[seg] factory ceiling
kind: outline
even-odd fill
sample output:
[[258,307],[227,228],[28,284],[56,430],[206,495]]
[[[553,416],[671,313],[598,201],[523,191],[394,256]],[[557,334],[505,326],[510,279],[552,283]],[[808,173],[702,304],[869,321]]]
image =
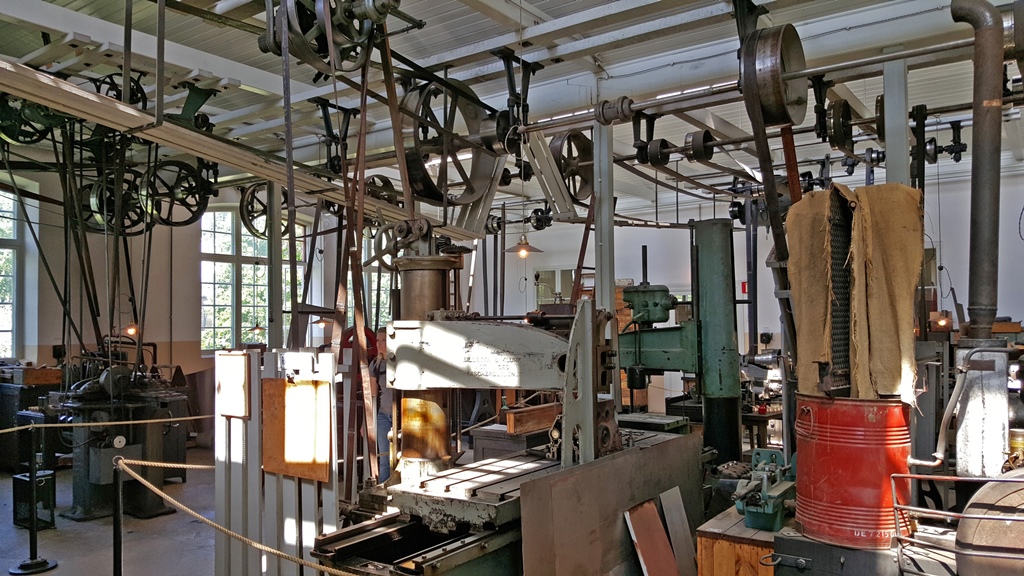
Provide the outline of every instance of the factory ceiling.
[[[626,96],[638,100],[666,97],[710,86],[737,82],[738,42],[732,2],[668,0],[406,0],[399,6],[408,19],[390,17],[388,24],[396,68],[414,77],[413,63],[447,79],[464,82],[485,105],[504,110],[508,96],[503,62],[493,52],[508,48],[525,61],[544,66],[535,73],[530,84],[530,121],[540,121],[576,113],[588,119],[596,102]],[[275,155],[284,155],[286,131],[283,103],[290,99],[295,159],[317,165],[328,159],[321,105],[359,108],[358,69],[346,75],[349,81],[333,82],[295,57],[289,63],[291,82],[284,84],[282,57],[261,51],[258,38],[267,25],[264,0],[167,0],[164,89],[166,113],[180,112],[192,85],[216,93],[203,107],[217,137]],[[793,23],[801,35],[808,66],[822,66],[875,55],[892,46],[912,49],[971,38],[970,27],[953,24],[946,1],[817,0],[754,2],[768,9],[761,26]],[[0,57],[22,63],[93,91],[96,80],[117,72],[124,61],[125,0],[22,0],[0,4]],[[911,105],[947,106],[970,102],[970,47],[943,51],[910,60],[909,97]],[[743,137],[750,126],[741,103],[735,100],[703,110],[667,115],[657,121],[656,137],[680,144],[692,130],[708,128],[719,138]],[[675,203],[674,187],[700,191],[644,166],[615,171],[620,210],[649,211],[656,201],[664,205]],[[155,0],[132,2],[131,68],[144,73],[138,81],[151,99],[156,95],[157,7]],[[830,94],[850,101],[855,117],[874,115],[875,99],[882,91],[880,65],[832,72],[826,77],[837,81]],[[365,113],[369,152],[385,159],[394,142],[388,107],[372,100]],[[815,119],[809,112],[796,141],[800,159],[810,160],[838,154],[805,130]],[[1015,109],[1007,111],[1005,146],[1017,160],[1024,159],[1024,140]],[[740,144],[715,159],[741,173],[756,164],[749,145]],[[536,182],[514,181],[500,188],[496,200],[543,196]],[[633,154],[633,127],[626,122],[615,127],[615,153]],[[373,90],[383,93],[379,57],[374,53],[368,75]],[[868,125],[856,128],[857,152],[875,144]],[[708,168],[674,162],[674,171],[689,176],[708,174]],[[398,177],[392,161],[371,163],[374,172]],[[940,131],[948,118],[969,118],[969,113],[949,113],[939,119]],[[360,122],[353,121],[349,130],[351,155]],[[224,179],[243,178],[246,171],[224,170]],[[732,177],[725,174],[704,180],[719,183]],[[173,157],[177,152],[167,145],[161,154]]]

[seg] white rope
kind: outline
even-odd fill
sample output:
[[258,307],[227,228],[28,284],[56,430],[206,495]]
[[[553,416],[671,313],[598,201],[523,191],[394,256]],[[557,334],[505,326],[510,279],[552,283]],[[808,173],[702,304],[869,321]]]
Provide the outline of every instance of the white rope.
[[[256,549],[308,568],[334,576],[348,576],[345,572],[326,566],[308,561],[304,559],[292,556],[250,539],[234,532],[208,519],[197,512],[187,507],[156,487],[125,464],[129,461],[116,456],[113,461],[116,466],[174,507],[217,531]],[[143,464],[151,464],[147,462]]]
[[214,470],[216,466],[212,465],[189,464],[183,463],[173,463],[136,460],[125,458],[120,461],[125,464],[146,466],[162,468],[187,469],[198,470]]
[[0,429],[0,434],[9,433],[36,428],[90,427],[163,423],[190,421],[213,418],[215,415],[199,415],[201,416],[175,417],[145,420],[102,422],[49,423],[36,423],[4,429]]

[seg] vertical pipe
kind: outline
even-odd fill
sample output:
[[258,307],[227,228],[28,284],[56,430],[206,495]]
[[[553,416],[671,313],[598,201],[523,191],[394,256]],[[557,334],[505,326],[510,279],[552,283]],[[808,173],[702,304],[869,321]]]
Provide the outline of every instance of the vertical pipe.
[[500,286],[500,293],[496,301],[496,307],[499,315],[505,315],[505,282],[506,260],[505,251],[507,247],[506,242],[506,205],[502,202],[501,213],[501,230],[500,235],[501,239],[500,250],[500,272],[498,282],[498,286]]
[[972,144],[971,203],[969,253],[969,302],[970,336],[976,339],[991,338],[992,324],[996,315],[998,291],[999,221],[1000,193],[1003,39],[1002,17],[996,8],[985,0],[953,0],[950,9],[954,22],[967,22],[975,28],[974,67],[974,95],[972,121],[974,140]]
[[642,245],[642,284],[644,285],[648,284],[648,245],[644,244],[646,245]]
[[739,364],[735,310],[735,288],[732,220],[725,218],[693,222],[693,234],[696,256],[697,309],[699,314],[701,342],[700,346],[701,368],[700,380],[704,414],[704,444],[718,450],[717,464],[741,459],[742,453],[741,414]]

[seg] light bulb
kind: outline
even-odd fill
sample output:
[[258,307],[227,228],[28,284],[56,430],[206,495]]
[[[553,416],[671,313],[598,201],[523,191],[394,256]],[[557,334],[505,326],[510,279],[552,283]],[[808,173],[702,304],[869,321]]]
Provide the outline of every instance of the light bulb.
[[939,319],[937,323],[940,327],[944,327],[948,324],[948,320],[944,317]]
[[135,336],[138,332],[138,326],[134,324],[130,324],[125,327],[124,331],[126,335],[131,336]]
[[525,248],[520,248],[518,252],[518,257],[522,259],[524,259],[528,257],[529,253],[529,251]]

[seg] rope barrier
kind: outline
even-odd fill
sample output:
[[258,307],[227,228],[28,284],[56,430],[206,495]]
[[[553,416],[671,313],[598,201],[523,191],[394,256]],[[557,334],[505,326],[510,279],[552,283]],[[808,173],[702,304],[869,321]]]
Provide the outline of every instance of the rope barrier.
[[162,468],[182,469],[191,470],[214,470],[216,467],[212,465],[188,464],[184,463],[174,463],[151,461],[133,460],[135,459],[122,458],[121,462],[125,464],[146,466]]
[[36,423],[4,429],[0,429],[0,434],[10,433],[38,428],[86,427],[148,424],[191,421],[214,418],[214,415],[198,415],[200,416],[177,417],[128,421],[98,422],[51,423]]
[[170,505],[221,533],[231,538],[239,541],[253,548],[316,571],[336,576],[348,576],[345,572],[334,568],[311,562],[301,558],[295,557],[267,546],[236,533],[210,520],[179,502],[155,486],[129,467],[128,462],[144,465],[150,465],[154,463],[139,461],[129,461],[118,456],[113,459],[114,465],[139,482],[148,489],[165,500]]

